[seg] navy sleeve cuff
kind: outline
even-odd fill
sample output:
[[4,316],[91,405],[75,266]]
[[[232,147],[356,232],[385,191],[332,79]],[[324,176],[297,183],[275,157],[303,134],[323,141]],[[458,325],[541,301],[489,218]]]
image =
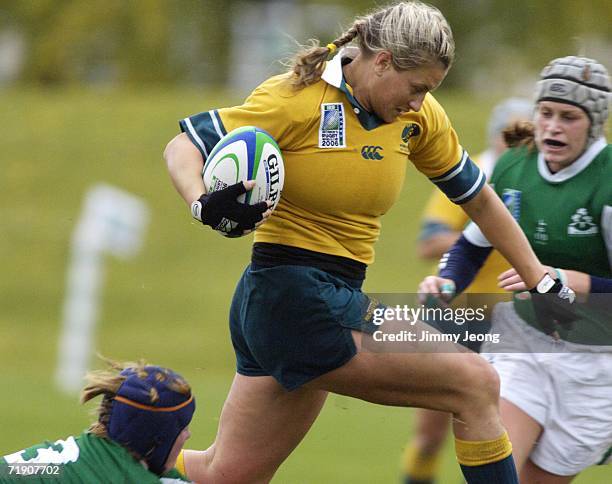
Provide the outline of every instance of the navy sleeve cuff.
[[464,150],[461,161],[447,172],[440,176],[430,179],[438,188],[442,190],[451,201],[457,204],[462,204],[467,202],[476,196],[482,188],[486,182],[486,178],[484,174],[474,162],[470,158]]
[[491,252],[493,247],[479,247],[469,242],[463,234],[449,251],[443,256],[440,262],[439,276],[445,278],[453,280],[456,286],[456,293],[458,294],[464,291],[474,279]]
[[590,292],[593,293],[612,293],[612,279],[599,277],[590,275],[591,285]]
[[198,149],[205,160],[208,158],[209,154],[221,138],[227,133],[218,113],[215,109],[207,112],[200,113],[183,119],[179,121],[181,131],[186,133],[192,142]]

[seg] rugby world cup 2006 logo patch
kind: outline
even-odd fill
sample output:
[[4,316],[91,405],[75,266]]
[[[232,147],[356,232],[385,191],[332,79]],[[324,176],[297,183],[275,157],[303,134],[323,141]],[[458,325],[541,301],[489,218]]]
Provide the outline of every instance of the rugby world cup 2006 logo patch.
[[337,148],[346,147],[345,130],[345,124],[344,107],[342,103],[325,103],[321,105],[321,117],[319,133],[319,148]]
[[512,215],[514,219],[518,222],[520,220],[521,208],[521,199],[522,195],[521,191],[513,189],[504,189],[501,197],[504,203]]

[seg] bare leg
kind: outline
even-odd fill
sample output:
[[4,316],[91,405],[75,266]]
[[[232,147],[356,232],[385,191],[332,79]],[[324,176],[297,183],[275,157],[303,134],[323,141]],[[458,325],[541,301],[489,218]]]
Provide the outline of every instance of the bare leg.
[[424,455],[431,455],[439,452],[444,443],[449,431],[451,414],[444,412],[422,409],[417,409],[416,414],[416,434],[415,439],[417,447]]
[[[318,378],[306,386],[350,396],[375,403],[396,406],[413,406],[449,412],[455,416],[454,427],[455,434],[459,439],[481,441],[497,439],[504,431],[498,411],[499,379],[493,367],[477,354],[463,352],[452,344],[438,347],[436,352],[423,353],[409,352],[410,346],[419,351],[418,345],[407,343],[401,352],[379,352],[361,351],[345,365]],[[376,347],[372,342],[372,336],[358,332],[352,332],[357,346]]]
[[213,445],[205,452],[185,452],[185,463],[188,476],[195,481],[219,483],[265,483],[270,481],[277,469],[305,435],[321,410],[328,390],[385,405],[424,407],[453,413],[456,417],[455,434],[464,440],[494,440],[503,433],[498,410],[499,383],[496,372],[484,359],[475,354],[463,352],[454,345],[448,344],[428,353],[415,353],[407,350],[420,350],[418,345],[408,344],[402,352],[372,352],[361,349],[362,339],[373,338],[358,332],[352,332],[359,351],[347,364],[316,379],[293,392],[288,392],[271,377],[248,377],[236,375],[222,413],[217,437]]
[[323,391],[302,388],[291,392],[287,391],[271,377],[249,377],[237,374],[223,408],[216,439],[212,446],[204,452],[186,451],[185,456],[186,471],[190,479],[197,482],[226,483],[268,483],[280,465],[303,438],[318,415],[325,401],[327,393]]
[[416,433],[413,439],[409,442],[404,451],[402,470],[403,479],[406,483],[421,482],[434,482],[439,471],[440,451],[449,432],[450,427],[451,413],[422,409],[417,409],[415,415]]
[[513,448],[513,455],[517,472],[521,475],[521,469],[529,462],[528,458],[542,431],[542,427],[532,418],[518,407],[510,402],[502,398],[500,405],[502,420],[508,432]]
[[562,476],[550,473],[540,468],[530,460],[527,460],[520,474],[520,482],[527,484],[568,484],[577,476]]

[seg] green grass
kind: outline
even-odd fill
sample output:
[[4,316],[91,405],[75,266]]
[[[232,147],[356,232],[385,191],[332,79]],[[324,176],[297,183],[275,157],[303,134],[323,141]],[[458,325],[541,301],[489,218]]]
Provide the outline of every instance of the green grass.
[[[225,94],[188,90],[90,91],[70,90],[48,91],[22,89],[0,92],[2,157],[0,176],[0,355],[3,386],[0,408],[0,455],[48,439],[79,433],[90,421],[89,409],[78,406],[75,396],[65,396],[54,388],[53,380],[71,234],[80,215],[82,199],[88,188],[98,182],[110,183],[144,198],[153,212],[143,249],[133,260],[119,260],[107,255],[95,347],[102,353],[117,360],[143,358],[178,369],[193,383],[198,399],[198,411],[192,426],[192,448],[206,448],[214,438],[220,409],[233,375],[234,361],[227,328],[227,308],[235,283],[249,256],[251,239],[228,240],[193,223],[170,182],[160,155],[166,142],[177,132],[177,120],[185,115],[238,100]],[[308,436],[280,470],[275,483],[370,483],[395,482],[398,457],[411,431],[411,411],[368,404],[344,397],[332,396]],[[415,259],[414,244],[421,207],[432,187],[416,170],[410,168],[401,200],[383,219],[383,232],[377,248],[377,261],[370,270],[366,290],[373,292],[412,291],[430,266]],[[485,116],[493,101],[439,93],[465,146],[474,154],[483,146]],[[445,477],[442,482],[457,483],[459,478],[450,443],[445,454]],[[588,471],[576,483],[595,483],[610,480],[610,468]]]

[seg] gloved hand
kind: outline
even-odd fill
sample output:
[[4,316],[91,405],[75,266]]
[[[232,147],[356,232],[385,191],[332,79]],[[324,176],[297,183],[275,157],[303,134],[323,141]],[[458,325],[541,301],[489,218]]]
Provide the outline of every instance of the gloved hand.
[[577,318],[573,306],[576,296],[574,291],[570,288],[562,284],[559,279],[554,279],[547,273],[535,287],[530,290],[534,311],[539,323],[547,334],[559,339],[558,327],[571,331],[573,327],[573,323]]
[[238,237],[255,228],[257,224],[263,220],[265,213],[269,208],[269,203],[265,201],[252,205],[238,202],[237,198],[247,191],[245,185],[241,182],[223,189],[203,195],[191,205],[192,216],[196,219],[229,237]]

